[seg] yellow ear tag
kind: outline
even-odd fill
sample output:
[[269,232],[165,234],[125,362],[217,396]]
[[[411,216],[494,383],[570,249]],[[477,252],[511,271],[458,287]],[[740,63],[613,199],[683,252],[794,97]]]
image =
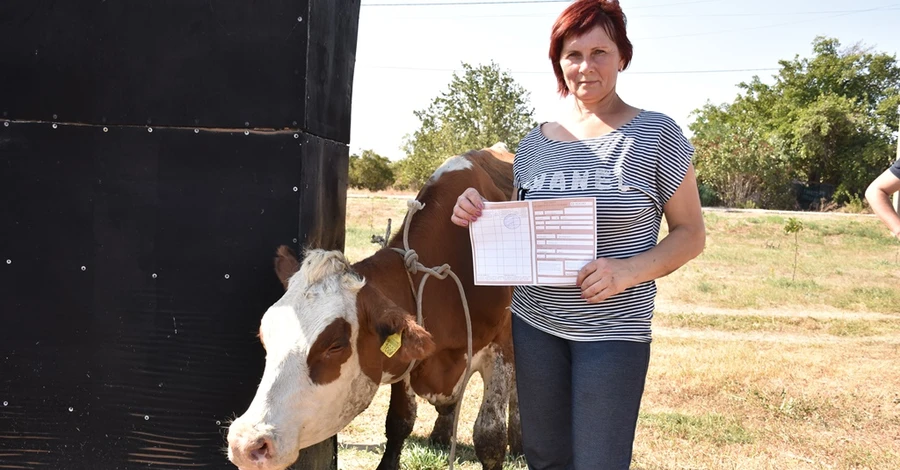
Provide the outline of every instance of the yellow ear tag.
[[387,337],[382,345],[380,349],[387,357],[391,357],[400,349],[401,345],[401,333],[396,333]]

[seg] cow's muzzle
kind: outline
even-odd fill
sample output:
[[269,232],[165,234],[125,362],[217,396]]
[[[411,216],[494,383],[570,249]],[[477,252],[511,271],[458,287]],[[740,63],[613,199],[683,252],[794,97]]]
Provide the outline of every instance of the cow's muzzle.
[[284,463],[284,456],[279,454],[272,436],[261,432],[253,426],[243,424],[236,420],[229,429],[228,438],[229,450],[228,454],[229,460],[241,470],[280,470],[286,468],[291,462]]

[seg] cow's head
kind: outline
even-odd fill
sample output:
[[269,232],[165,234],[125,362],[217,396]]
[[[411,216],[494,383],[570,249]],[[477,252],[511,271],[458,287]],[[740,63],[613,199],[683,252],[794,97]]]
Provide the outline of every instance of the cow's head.
[[415,323],[415,319],[358,276],[339,251],[308,250],[301,266],[288,247],[280,247],[275,263],[276,271],[286,290],[284,296],[268,309],[261,321],[259,335],[267,354],[264,373],[255,397],[246,412],[231,424],[228,435],[229,459],[242,470],[282,470],[297,460],[300,450],[334,435],[368,406],[380,383],[387,358],[380,349],[386,338],[396,333],[401,334],[402,345],[391,360],[402,361],[424,358],[434,350],[434,344],[430,335]]

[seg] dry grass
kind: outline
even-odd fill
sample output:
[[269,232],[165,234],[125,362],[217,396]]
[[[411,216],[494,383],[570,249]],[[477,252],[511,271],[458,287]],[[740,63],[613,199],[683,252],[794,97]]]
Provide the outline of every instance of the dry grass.
[[900,276],[900,248],[874,216],[859,216],[815,213],[801,215],[805,228],[799,235],[799,254],[797,278],[791,281],[794,252],[793,236],[784,233],[783,228],[788,216],[706,211],[705,216],[708,234],[706,249],[701,256],[660,282],[659,302],[741,309],[789,308],[836,309],[855,312],[899,313],[900,297],[896,282]]
[[379,247],[371,242],[372,235],[384,237],[389,219],[391,219],[392,233],[396,233],[402,227],[403,219],[407,209],[407,200],[414,197],[414,194],[376,194],[353,192],[348,198],[346,218],[346,242],[345,253],[348,259],[354,262],[365,258],[373,253]]
[[[804,215],[798,280],[790,282],[793,241],[780,230],[788,216],[706,211],[708,241],[705,253],[681,270],[660,281],[652,357],[636,440],[633,468],[647,470],[684,469],[900,469],[900,265],[897,248],[872,216]],[[339,466],[343,469],[375,468],[380,458],[390,388],[382,387],[370,406],[340,434]],[[348,201],[348,231],[383,233],[386,217],[393,217],[396,230],[405,211],[405,199],[352,199]],[[404,452],[404,469],[446,468],[445,453],[423,443],[436,416],[433,407],[421,400],[411,445]],[[480,469],[470,450],[472,427],[482,392],[480,378],[475,376],[468,387],[460,427],[460,469]],[[374,251],[375,245],[351,244],[348,236],[348,254],[358,260]],[[507,465],[507,469],[526,468],[521,460]]]

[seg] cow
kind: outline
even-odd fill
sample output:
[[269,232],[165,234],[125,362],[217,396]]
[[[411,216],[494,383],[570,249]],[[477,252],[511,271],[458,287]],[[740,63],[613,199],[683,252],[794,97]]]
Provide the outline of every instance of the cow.
[[[266,351],[265,367],[259,388],[247,411],[228,427],[228,458],[242,470],[283,470],[298,458],[300,450],[336,434],[369,405],[380,384],[392,384],[386,423],[386,445],[378,470],[398,469],[402,445],[415,426],[417,394],[436,407],[438,414],[430,439],[438,443],[448,444],[467,360],[467,328],[459,292],[453,279],[429,279],[422,295],[423,325],[417,324],[415,296],[412,285],[418,286],[423,273],[409,275],[402,255],[392,249],[404,247],[402,233],[396,234],[385,248],[351,266],[340,251],[307,250],[302,265],[287,247],[278,248],[274,270],[285,287],[285,295],[267,310],[260,323],[259,337]],[[434,173],[416,197],[425,206],[409,218],[408,241],[423,266],[432,267],[448,264],[463,284],[470,311],[472,330],[472,370],[481,373],[485,390],[473,433],[475,452],[484,470],[501,470],[508,443],[512,451],[520,451],[521,441],[515,391],[510,309],[511,286],[475,286],[469,233],[449,221],[457,197],[468,187],[474,187],[489,201],[506,201],[513,194],[511,154],[499,145],[449,158]],[[390,356],[382,350],[387,341],[400,337],[400,348]],[[416,361],[413,369],[406,374],[410,361]]]

